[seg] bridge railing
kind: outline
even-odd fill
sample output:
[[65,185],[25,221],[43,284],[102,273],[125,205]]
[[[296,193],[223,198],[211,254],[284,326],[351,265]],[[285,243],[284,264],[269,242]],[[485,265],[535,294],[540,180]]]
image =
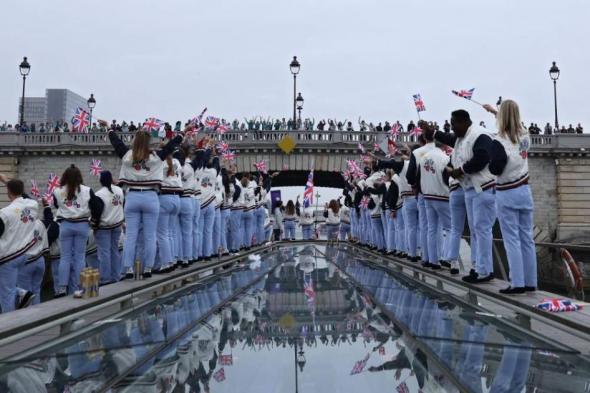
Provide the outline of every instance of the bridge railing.
[[[352,149],[360,143],[366,145],[380,142],[389,134],[385,132],[333,131],[315,131],[230,131],[222,135],[211,133],[215,139],[227,141],[232,148],[250,148],[275,146],[284,136],[290,136],[299,147],[330,147],[327,145],[349,145]],[[0,132],[0,150],[19,150],[29,148],[43,148],[64,146],[75,147],[87,147],[91,146],[95,148],[110,147],[107,133],[14,133]],[[531,135],[532,149],[539,151],[550,151],[554,150],[573,151],[581,151],[590,150],[590,135],[560,134],[556,135]],[[407,133],[402,133],[396,137],[396,143],[400,144],[416,142],[416,137]],[[122,140],[127,143],[133,142],[134,133],[118,133]],[[155,143],[159,138],[154,138]]]

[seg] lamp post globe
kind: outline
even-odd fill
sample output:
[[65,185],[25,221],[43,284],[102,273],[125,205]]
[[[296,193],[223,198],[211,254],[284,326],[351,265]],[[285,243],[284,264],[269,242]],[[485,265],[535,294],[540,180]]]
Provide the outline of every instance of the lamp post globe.
[[560,74],[560,71],[558,67],[557,66],[555,61],[553,61],[550,70],[549,69],[550,78],[555,81],[559,78]]
[[559,128],[557,109],[557,101],[556,84],[558,79],[560,75],[560,70],[557,65],[555,61],[553,61],[551,66],[549,70],[549,74],[552,81],[553,81],[554,87],[554,102],[555,124],[555,132],[558,132]]
[[29,74],[31,66],[30,65],[28,62],[27,57],[24,57],[22,62],[20,63],[19,68],[20,74],[24,77],[25,77]]
[[96,101],[93,94],[91,92],[90,98],[87,100],[87,104],[90,111],[89,122],[89,130],[92,129],[92,116],[93,110],[96,105]]
[[297,75],[299,73],[300,69],[300,64],[297,59],[297,56],[294,56],[293,59],[290,64],[290,70],[293,75]]

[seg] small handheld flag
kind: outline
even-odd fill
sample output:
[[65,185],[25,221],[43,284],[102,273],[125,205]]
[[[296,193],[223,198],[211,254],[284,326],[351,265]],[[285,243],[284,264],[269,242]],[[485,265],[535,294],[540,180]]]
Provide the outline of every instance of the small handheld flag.
[[367,354],[364,359],[361,360],[356,362],[353,368],[350,373],[350,375],[355,375],[361,373],[364,369],[369,359],[370,355],[371,354]]
[[53,194],[53,191],[60,186],[60,182],[57,176],[53,173],[51,173],[48,178],[47,191],[49,194]]
[[154,117],[150,117],[143,123],[143,127],[146,131],[150,133],[159,131],[163,124],[164,123],[160,120]]
[[216,132],[221,135],[225,134],[229,129],[229,128],[228,124],[224,123],[222,123],[218,125],[216,129]]
[[224,366],[229,366],[233,365],[233,355],[231,354],[227,355],[220,355],[220,364]]
[[419,127],[416,126],[410,131],[410,135],[412,135],[416,137],[418,137],[422,134],[423,130]]
[[225,374],[224,368],[223,367],[213,374],[213,378],[214,378],[216,382],[221,382],[225,380],[226,379]]
[[472,88],[468,90],[462,90],[456,91],[458,90],[452,90],[453,94],[459,97],[464,98],[477,104],[481,106],[483,106],[482,104],[477,101],[473,100],[473,98],[474,88]]
[[257,162],[254,165],[258,171],[262,173],[266,173],[267,169],[266,165],[266,161],[265,160],[261,160],[263,161]]
[[418,113],[422,112],[426,110],[425,105],[422,99],[420,94],[414,94],[413,97],[415,106]]
[[101,160],[97,159],[93,159],[91,164],[91,168],[90,171],[93,176],[97,176],[98,177],[102,171],[102,164]]
[[88,127],[90,124],[89,116],[91,115],[83,109],[78,107],[74,116],[72,119],[73,131],[81,133],[83,132],[87,132]]
[[40,197],[40,192],[38,188],[36,180],[31,180],[31,195],[32,195],[36,198],[34,199],[39,199]]
[[393,138],[397,138],[400,132],[400,124],[396,123],[394,123],[390,131],[390,133]]
[[232,151],[228,151],[230,150],[222,152],[222,159],[230,162],[235,160],[236,154]]
[[304,191],[303,196],[303,206],[307,208],[313,204],[314,182],[313,180],[314,178],[313,168],[309,174],[307,180]]
[[214,129],[219,125],[219,119],[213,116],[207,116],[204,123],[207,128]]

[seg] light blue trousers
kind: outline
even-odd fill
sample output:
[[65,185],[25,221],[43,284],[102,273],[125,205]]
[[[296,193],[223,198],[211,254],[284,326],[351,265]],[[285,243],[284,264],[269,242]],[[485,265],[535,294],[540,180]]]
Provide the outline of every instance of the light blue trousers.
[[[390,209],[386,213],[386,217],[388,222],[386,234],[387,240],[387,251],[392,252],[397,249],[397,238],[396,234],[397,234],[395,222],[396,219],[392,217]],[[400,215],[400,212],[396,213]]]
[[509,265],[511,283],[512,287],[537,286],[537,259],[533,236],[533,199],[529,185],[523,185],[513,189],[496,192],[496,201],[498,217],[502,233],[503,241]]
[[449,200],[449,204],[451,219],[451,228],[450,232],[447,236],[447,253],[445,259],[449,261],[459,261],[460,246],[460,242],[464,231],[466,215],[465,196],[462,186],[456,189],[450,192]]
[[220,208],[215,208],[214,213],[213,233],[212,236],[212,253],[217,255],[221,246],[221,213]]
[[264,242],[265,232],[264,226],[265,216],[265,209],[262,205],[255,210],[256,230],[256,242],[259,246],[260,245]]
[[193,212],[192,237],[193,241],[192,245],[191,250],[192,259],[196,260],[198,258],[203,256],[203,227],[201,221],[201,202],[198,197],[192,198],[193,208]]
[[427,240],[429,260],[430,264],[439,264],[439,261],[444,258],[444,255],[439,252],[446,249],[445,245],[440,245],[439,242],[441,242],[440,229],[448,232],[450,230],[451,222],[449,207],[449,202],[447,201],[425,199],[425,207],[428,225],[427,236]]
[[229,250],[228,246],[229,244],[229,229],[230,209],[223,209],[220,211],[221,217],[221,247],[223,248],[224,252]]
[[80,274],[86,264],[86,251],[89,228],[89,222],[81,222],[75,223],[64,221],[60,225],[60,231],[59,235],[60,247],[59,282],[59,287],[66,287],[69,294],[79,289],[79,280]]
[[470,226],[470,233],[474,233],[476,237],[476,247],[475,270],[480,275],[486,276],[493,273],[493,264],[492,253],[493,237],[492,233],[493,225],[496,219],[495,193],[495,189],[489,189],[478,193],[472,188],[465,191],[465,199],[469,224]]
[[385,245],[384,230],[381,215],[375,217],[371,217],[371,221],[372,229],[373,236],[374,246],[376,246],[378,250],[385,250]]
[[171,237],[174,232],[174,218],[179,214],[180,208],[180,199],[178,195],[160,195],[159,197],[160,207],[158,219],[157,235],[158,259],[158,263],[154,265],[157,268],[171,264],[174,262],[173,247],[175,240]]
[[417,252],[417,241],[418,219],[418,211],[417,202],[416,198],[412,197],[406,197],[404,201],[403,211],[406,231],[406,238],[408,253],[409,257],[415,257]]
[[419,232],[419,243],[421,251],[421,257],[423,262],[429,261],[428,238],[428,224],[425,203],[423,196],[419,194],[418,201],[419,223],[420,234]]
[[215,207],[213,202],[204,208],[200,208],[199,231],[202,235],[202,239],[201,246],[202,254],[201,256],[206,258],[211,256],[213,252],[213,228],[215,216]]
[[312,238],[313,228],[313,224],[301,224],[302,239],[305,240],[309,240]]
[[179,257],[184,261],[195,259],[195,251],[193,247],[193,241],[194,209],[194,198],[190,197],[180,197],[179,223],[180,242]]
[[98,229],[94,231],[94,236],[97,248],[97,255],[99,262],[100,282],[103,283],[118,282],[121,276],[121,253],[119,249],[119,241],[121,234],[121,227],[110,229]]
[[243,209],[232,209],[230,216],[230,222],[232,237],[232,241],[230,246],[232,251],[237,251],[241,248],[242,242],[243,231],[242,230],[242,221]]
[[396,211],[396,216],[394,220],[395,226],[395,236],[396,240],[395,249],[401,252],[407,253],[407,241],[405,227],[405,221],[403,211],[403,207]]
[[242,233],[243,231],[242,245],[245,247],[252,247],[252,240],[254,233],[255,229],[254,210],[243,211],[242,218]]
[[295,238],[296,222],[293,220],[285,220],[283,221],[285,234],[284,235],[284,239],[289,240],[295,240]]
[[338,238],[338,234],[340,225],[338,224],[326,224],[326,226],[327,236],[328,240],[337,240]]
[[142,263],[144,268],[152,268],[155,260],[157,244],[157,238],[156,234],[159,211],[159,201],[157,192],[148,191],[143,192],[128,192],[125,201],[125,208],[126,234],[123,253],[123,264],[125,269],[133,268],[136,252],[136,247],[140,230],[141,228],[143,235],[143,252],[140,254],[144,256]]
[[45,258],[42,255],[33,261],[27,261],[25,265],[18,271],[17,287],[34,293],[35,297],[33,300],[33,304],[39,304],[41,299],[40,295],[43,278],[45,270]]
[[350,210],[350,225],[351,229],[352,237],[356,239],[359,239],[358,217],[357,215],[356,208],[352,207]]

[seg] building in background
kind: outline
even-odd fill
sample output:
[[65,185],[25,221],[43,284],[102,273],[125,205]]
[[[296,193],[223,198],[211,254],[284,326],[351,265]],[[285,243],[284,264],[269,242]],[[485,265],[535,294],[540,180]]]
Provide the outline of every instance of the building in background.
[[46,121],[53,124],[62,121],[69,123],[74,115],[78,107],[80,107],[88,111],[87,99],[67,89],[46,89],[47,110],[46,113]]
[[[46,122],[46,118],[47,102],[46,97],[25,97],[24,114],[24,121],[30,126],[34,125],[35,127],[39,127],[41,124]],[[19,112],[22,98],[19,98]]]

